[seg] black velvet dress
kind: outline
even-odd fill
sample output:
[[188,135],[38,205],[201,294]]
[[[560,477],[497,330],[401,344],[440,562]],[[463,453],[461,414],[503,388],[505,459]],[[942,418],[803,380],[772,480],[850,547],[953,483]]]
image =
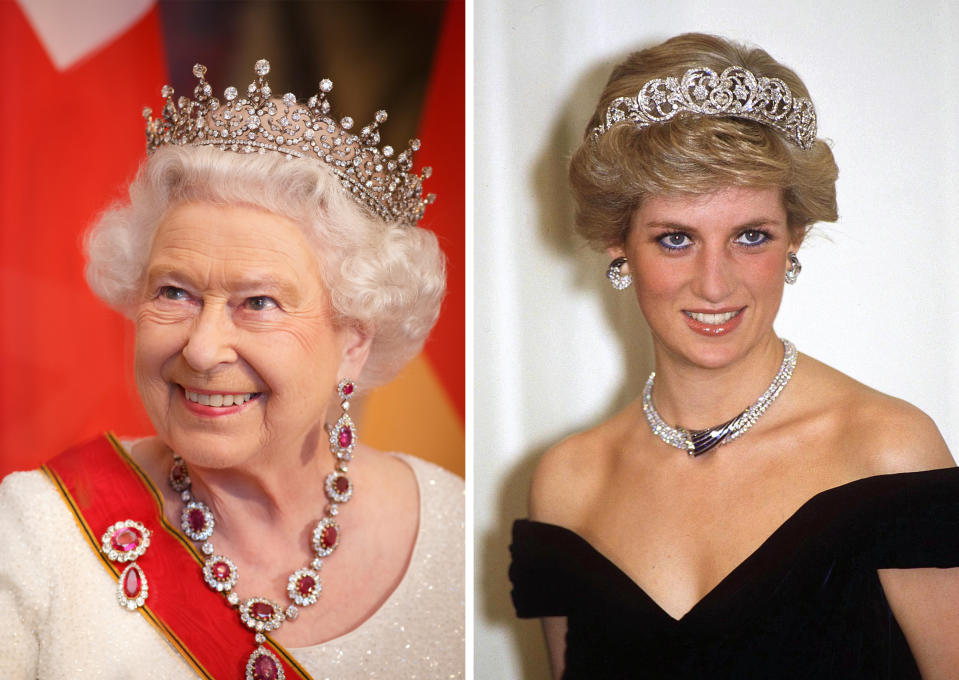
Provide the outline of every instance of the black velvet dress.
[[567,616],[566,678],[773,679],[901,680],[921,677],[907,643],[886,601],[876,570],[884,568],[959,567],[959,467],[931,471],[874,476],[824,491],[810,499],[681,619],[671,618],[635,582],[576,533],[558,526],[526,520],[514,523],[510,575],[514,602],[519,617]]

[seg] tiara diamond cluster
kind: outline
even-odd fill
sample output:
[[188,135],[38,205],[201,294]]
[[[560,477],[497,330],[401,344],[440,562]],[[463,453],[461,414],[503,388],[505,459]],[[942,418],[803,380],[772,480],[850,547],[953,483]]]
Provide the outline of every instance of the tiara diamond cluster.
[[270,70],[270,63],[263,58],[254,65],[256,77],[243,94],[232,86],[225,88],[222,102],[214,96],[212,87],[205,79],[206,67],[198,63],[192,69],[198,80],[193,99],[182,96],[174,103],[174,89],[166,84],[160,91],[166,101],[158,117],[154,118],[150,108],[144,108],[148,155],[163,145],[207,146],[242,153],[278,152],[289,158],[318,159],[332,172],[355,200],[386,221],[415,225],[435,198],[434,194],[423,195],[422,182],[432,174],[428,166],[418,174],[412,172],[414,152],[420,148],[419,139],[410,140],[408,148],[398,153],[390,146],[380,147],[379,126],[387,120],[387,111],[377,111],[372,122],[355,132],[353,118],[344,117],[337,121],[330,115],[331,106],[328,96],[333,87],[332,81],[323,78],[318,85],[318,92],[302,104],[292,92],[275,99],[266,77]]
[[641,128],[668,121],[680,113],[686,112],[710,116],[725,116],[749,119],[769,126],[783,133],[788,140],[802,149],[809,149],[816,139],[817,117],[812,103],[808,98],[794,97],[788,86],[778,78],[758,77],[749,70],[739,67],[728,67],[719,74],[706,66],[686,70],[681,78],[671,77],[653,79],[644,84],[635,97],[621,97],[614,100],[607,109],[603,122],[591,132],[595,140],[620,122],[630,122]]

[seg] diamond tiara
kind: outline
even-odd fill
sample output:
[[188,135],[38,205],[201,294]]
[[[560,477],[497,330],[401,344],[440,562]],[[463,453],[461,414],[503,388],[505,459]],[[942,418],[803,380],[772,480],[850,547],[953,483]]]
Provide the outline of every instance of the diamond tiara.
[[415,225],[423,215],[426,207],[436,199],[434,194],[423,195],[422,182],[432,174],[428,166],[418,175],[411,172],[414,152],[421,147],[418,139],[410,140],[408,148],[396,154],[391,146],[378,147],[380,140],[379,125],[387,120],[387,111],[377,111],[372,122],[355,134],[353,118],[343,117],[337,122],[329,114],[331,107],[328,96],[334,84],[328,79],[320,80],[317,93],[302,103],[290,92],[275,100],[265,76],[271,71],[269,61],[261,58],[255,65],[256,79],[248,87],[244,98],[232,85],[224,91],[224,103],[214,97],[212,87],[205,79],[206,67],[198,63],[192,69],[198,80],[193,99],[181,96],[175,104],[173,87],[164,84],[161,94],[166,100],[158,117],[153,119],[151,108],[144,108],[148,155],[164,145],[207,146],[242,153],[279,152],[287,157],[318,159],[339,179],[342,185],[356,201],[386,221]]
[[607,109],[602,123],[592,130],[592,139],[597,139],[614,125],[623,122],[631,122],[641,128],[668,121],[679,113],[686,112],[709,116],[723,116],[749,119],[769,126],[783,133],[787,140],[805,150],[812,146],[816,138],[817,118],[812,102],[806,98],[793,96],[788,86],[778,78],[759,77],[743,67],[728,67],[720,75],[706,66],[686,70],[681,78],[671,77],[653,79],[644,84],[635,97],[621,97],[614,100]]

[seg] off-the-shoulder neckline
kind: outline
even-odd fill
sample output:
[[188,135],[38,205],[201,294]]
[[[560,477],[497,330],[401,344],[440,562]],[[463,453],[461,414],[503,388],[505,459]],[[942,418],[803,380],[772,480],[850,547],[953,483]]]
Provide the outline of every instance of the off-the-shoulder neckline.
[[818,492],[804,502],[780,524],[750,553],[744,558],[681,616],[677,618],[668,613],[653,597],[622,568],[576,531],[560,525],[528,519],[517,520],[515,524],[524,524],[567,535],[611,569],[619,579],[628,584],[663,617],[675,624],[682,624],[696,617],[701,610],[718,597],[755,562],[789,531],[802,518],[815,510],[816,506],[837,495],[857,492],[870,485],[888,485],[898,488],[904,481],[921,483],[927,480],[951,475],[959,477],[959,466],[938,469],[874,475],[853,480]]

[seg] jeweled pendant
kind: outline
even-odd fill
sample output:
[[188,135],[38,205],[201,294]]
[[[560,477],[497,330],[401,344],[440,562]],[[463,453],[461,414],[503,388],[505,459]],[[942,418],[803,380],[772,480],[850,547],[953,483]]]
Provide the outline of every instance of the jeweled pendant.
[[205,504],[199,501],[190,501],[183,509],[181,513],[181,528],[185,534],[195,541],[206,541],[212,534],[214,529],[215,521],[213,514]]
[[302,568],[292,573],[288,581],[287,590],[289,598],[299,606],[306,606],[314,604],[317,600],[322,588],[319,574],[314,570],[307,568]]
[[120,605],[131,611],[143,606],[148,596],[148,585],[147,580],[142,570],[137,563],[133,562],[122,571],[119,578],[117,588],[117,598]]
[[351,498],[353,490],[352,484],[347,476],[340,472],[332,472],[326,477],[325,484],[325,488],[328,498],[337,503],[345,503]]
[[326,517],[319,521],[313,532],[312,545],[315,552],[318,557],[325,557],[331,554],[338,544],[340,536],[340,531],[336,521],[329,517]]
[[356,440],[356,430],[355,425],[348,414],[344,413],[337,421],[335,425],[330,431],[329,441],[331,451],[341,460],[351,460]]
[[245,680],[285,680],[285,672],[278,657],[271,651],[265,647],[260,646],[250,655],[246,667]]
[[689,455],[695,457],[704,454],[722,443],[731,430],[732,425],[740,417],[738,416],[722,424],[713,428],[708,428],[700,430],[687,430],[684,428],[676,428],[686,435],[692,446],[688,451]]
[[285,616],[281,606],[265,598],[254,597],[247,600],[239,606],[240,618],[247,627],[258,632],[270,631],[275,630],[284,622]]
[[169,473],[168,480],[171,487],[178,493],[190,488],[191,484],[191,480],[187,471],[186,463],[180,457],[175,457]]
[[204,579],[209,587],[219,592],[228,591],[234,587],[238,578],[238,571],[236,565],[227,557],[220,555],[212,555],[204,564],[203,569]]
[[122,562],[127,562],[135,560],[143,555],[150,543],[150,530],[140,523],[129,519],[112,524],[101,537],[101,550],[111,561]]

